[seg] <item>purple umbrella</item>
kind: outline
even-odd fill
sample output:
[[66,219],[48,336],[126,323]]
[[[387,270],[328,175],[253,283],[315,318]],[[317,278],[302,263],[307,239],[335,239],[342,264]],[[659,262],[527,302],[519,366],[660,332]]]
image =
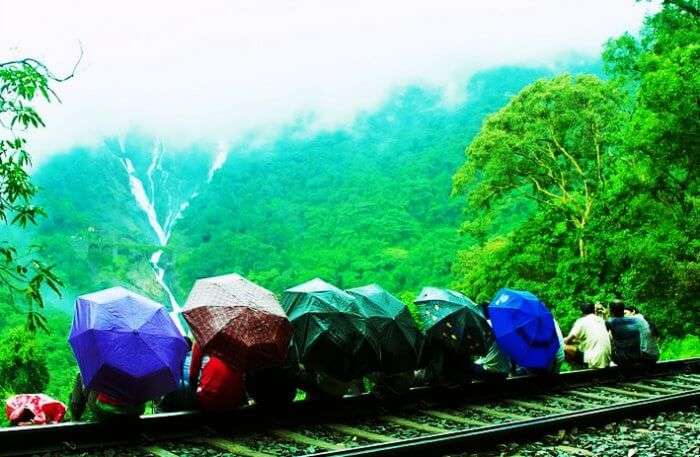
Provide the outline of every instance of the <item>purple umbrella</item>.
[[79,366],[83,381],[88,389],[104,393],[116,399],[129,403],[138,403],[157,398],[176,389],[181,377],[183,360],[187,349],[187,344],[166,310],[161,304],[121,287],[116,287],[78,297],[75,304],[75,311],[69,341]]

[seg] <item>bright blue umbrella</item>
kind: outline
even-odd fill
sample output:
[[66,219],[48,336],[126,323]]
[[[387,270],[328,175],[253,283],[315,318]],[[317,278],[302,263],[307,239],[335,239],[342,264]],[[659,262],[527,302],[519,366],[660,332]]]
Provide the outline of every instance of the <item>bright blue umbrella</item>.
[[552,315],[542,302],[533,294],[529,292],[503,288],[499,290],[489,306],[489,312],[495,336],[499,347],[511,357],[516,364],[524,368],[537,369],[548,369],[560,347],[560,344]]

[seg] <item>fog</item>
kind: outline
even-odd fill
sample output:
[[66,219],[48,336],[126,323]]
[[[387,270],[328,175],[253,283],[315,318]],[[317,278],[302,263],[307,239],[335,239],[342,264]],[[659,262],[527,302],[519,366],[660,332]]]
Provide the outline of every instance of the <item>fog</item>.
[[598,56],[605,40],[626,31],[637,32],[646,13],[656,9],[658,5],[630,0],[579,0],[427,1],[393,0],[321,1],[212,0],[196,2],[150,1],[48,1],[22,2],[0,0],[0,62],[27,55],[43,60],[57,75],[69,73],[77,58],[81,42],[85,52],[75,78],[54,87],[64,102],[41,108],[49,127],[32,135],[33,149],[40,159],[53,152],[138,127],[176,141],[233,139],[249,132],[267,133],[300,117],[309,118],[316,129],[348,124],[360,112],[376,107],[395,88],[414,83],[443,88],[449,102],[464,100],[464,83],[475,71],[503,64],[554,65],[571,56]]

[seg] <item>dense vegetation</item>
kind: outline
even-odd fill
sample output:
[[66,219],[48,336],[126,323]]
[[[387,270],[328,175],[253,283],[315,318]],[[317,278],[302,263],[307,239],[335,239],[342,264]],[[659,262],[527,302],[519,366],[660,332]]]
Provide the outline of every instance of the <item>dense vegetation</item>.
[[272,144],[253,150],[246,148],[230,157],[227,165],[190,209],[199,217],[184,219],[173,237],[174,270],[177,274],[177,291],[184,297],[195,278],[231,270],[240,271],[277,292],[318,275],[343,287],[377,282],[410,300],[424,284],[449,284],[454,254],[459,242],[455,228],[461,215],[457,202],[449,199],[451,176],[461,160],[461,153],[485,114],[502,105],[508,96],[543,73],[537,70],[508,68],[482,74],[472,80],[467,88],[470,102],[453,108],[443,106],[439,93],[419,88],[408,88],[396,94],[378,111],[361,116],[350,129],[302,136],[297,132],[277,138]]
[[[32,244],[64,283],[64,301],[53,300],[46,312],[50,334],[22,335],[23,317],[13,311],[6,295],[0,296],[0,328],[8,330],[2,348],[26,339],[28,346],[0,353],[0,387],[7,391],[26,390],[26,379],[33,379],[50,393],[65,398],[75,368],[66,342],[72,301],[75,295],[122,283],[168,304],[167,296],[154,275],[151,254],[164,250],[160,263],[178,301],[184,301],[195,278],[236,271],[276,292],[317,276],[347,288],[376,281],[409,303],[424,285],[453,286],[476,300],[489,299],[500,286],[528,288],[546,300],[566,329],[576,314],[575,301],[606,300],[618,296],[643,308],[668,338],[665,357],[698,353],[700,271],[699,262],[698,166],[700,78],[700,18],[668,1],[663,11],[648,20],[640,37],[623,36],[606,44],[602,64],[565,65],[566,75],[552,69],[504,67],[480,73],[465,83],[466,101],[448,105],[439,91],[417,86],[397,90],[375,111],[360,114],[353,124],[334,131],[311,131],[312,120],[303,119],[270,138],[251,138],[229,146],[228,161],[213,174],[211,166],[215,142],[177,147],[138,131],[97,146],[75,148],[52,157],[31,177],[40,187],[37,201],[49,214],[31,233],[14,231],[8,236],[17,247]],[[128,158],[167,235],[166,243],[156,235],[133,197],[126,166]]]
[[[592,76],[560,76],[528,86],[497,113],[489,117],[467,151],[468,159],[455,176],[454,192],[467,198],[467,221],[462,228],[480,242],[460,252],[455,269],[458,287],[478,299],[490,297],[502,284],[531,289],[557,308],[561,317],[574,318],[576,301],[621,299],[637,305],[669,335],[680,337],[696,332],[700,318],[700,209],[699,205],[700,115],[700,15],[669,1],[662,12],[648,19],[639,39],[626,35],[608,42],[603,55],[608,81]],[[496,219],[501,213],[526,212],[522,223],[512,230],[500,230]]]
[[[354,124],[343,130],[308,133],[306,123],[293,125],[269,142],[250,141],[232,146],[228,160],[207,185],[205,175],[213,144],[194,145],[176,151],[166,145],[165,157],[153,176],[159,219],[166,220],[169,206],[175,206],[194,192],[198,193],[176,224],[164,257],[177,298],[183,302],[195,278],[236,271],[277,292],[315,276],[349,287],[374,281],[411,298],[426,284],[449,285],[452,265],[460,240],[456,230],[461,213],[459,202],[449,198],[452,176],[462,159],[463,151],[486,114],[497,109],[525,85],[552,72],[540,69],[502,68],[477,75],[467,84],[468,102],[455,106],[445,106],[438,91],[414,86],[397,92],[378,110],[361,115]],[[156,139],[136,133],[127,136],[121,151],[113,139],[96,148],[78,148],[56,156],[38,170],[35,177],[43,190],[39,200],[49,211],[49,218],[40,225],[36,239],[41,240],[42,252],[54,264],[70,295],[124,282],[166,302],[147,259],[157,247],[157,240],[130,193],[128,179],[118,157],[130,156],[144,184],[149,182],[147,171]]]

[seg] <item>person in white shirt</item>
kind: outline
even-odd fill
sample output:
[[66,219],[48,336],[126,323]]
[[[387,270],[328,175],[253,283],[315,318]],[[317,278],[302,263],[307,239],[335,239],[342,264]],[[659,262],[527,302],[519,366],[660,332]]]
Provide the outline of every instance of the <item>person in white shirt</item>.
[[608,366],[610,362],[611,352],[611,345],[610,336],[606,327],[605,320],[601,317],[596,315],[594,305],[590,304],[584,304],[581,308],[583,316],[575,322],[568,336],[564,339],[566,359],[573,365],[584,366],[590,368],[604,368]]

